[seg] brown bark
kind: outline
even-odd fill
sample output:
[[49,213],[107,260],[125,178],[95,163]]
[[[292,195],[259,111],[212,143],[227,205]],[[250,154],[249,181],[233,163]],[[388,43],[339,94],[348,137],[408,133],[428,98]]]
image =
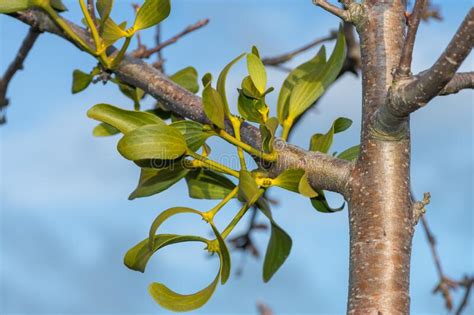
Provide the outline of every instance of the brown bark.
[[351,175],[348,194],[350,230],[350,268],[348,314],[408,314],[410,305],[409,290],[410,259],[413,230],[413,214],[410,193],[409,167],[410,163],[410,145],[408,125],[408,118],[404,123],[405,127],[402,134],[397,134],[397,139],[390,136],[382,137],[371,129],[373,113],[386,101],[388,90],[392,83],[392,71],[399,62],[404,38],[405,16],[405,2],[400,0],[390,1],[365,1],[364,17],[357,27],[361,39],[363,91],[363,117],[361,137],[361,154]]

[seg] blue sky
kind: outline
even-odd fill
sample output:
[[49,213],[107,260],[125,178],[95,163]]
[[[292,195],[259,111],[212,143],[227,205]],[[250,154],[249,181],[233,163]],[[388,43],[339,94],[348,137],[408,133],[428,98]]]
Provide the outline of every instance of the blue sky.
[[[115,148],[117,138],[99,139],[90,136],[95,123],[86,117],[86,110],[96,103],[105,102],[124,107],[133,106],[111,86],[95,85],[77,96],[70,93],[73,69],[90,70],[95,60],[58,38],[47,34],[41,36],[26,63],[24,71],[17,74],[9,90],[8,124],[0,128],[0,170],[1,278],[0,313],[79,313],[83,314],[116,313],[138,314],[145,313],[168,314],[151,300],[146,291],[149,282],[160,281],[181,292],[194,292],[210,282],[218,267],[217,261],[205,257],[199,246],[179,245],[167,248],[153,258],[145,275],[130,271],[122,265],[123,253],[146,236],[149,226],[157,213],[171,206],[188,206],[203,210],[210,208],[214,203],[189,199],[183,182],[158,196],[130,201],[126,198],[136,185],[139,169],[119,156]],[[247,257],[243,276],[237,277],[234,273],[227,285],[219,287],[210,302],[194,314],[256,314],[256,301],[266,302],[278,314],[343,314],[346,306],[348,267],[348,233],[347,210],[330,216],[315,212],[305,198],[275,189],[271,195],[281,200],[280,205],[273,210],[275,218],[293,238],[293,250],[287,262],[267,285],[261,281],[261,261]],[[436,235],[446,273],[455,277],[474,270],[473,233],[473,91],[465,91],[453,96],[439,98],[412,116],[413,137],[412,182],[417,196],[428,190],[432,193],[432,201],[428,209],[428,219]],[[210,24],[165,50],[166,69],[171,73],[189,65],[195,66],[201,75],[208,71],[216,75],[227,62],[256,44],[264,57],[285,52],[326,34],[328,29],[337,27],[337,19],[311,5],[311,1],[174,0],[170,17],[163,23],[163,37],[168,38],[188,25],[204,18],[211,18]],[[350,131],[336,137],[335,149],[339,151],[358,143],[361,93],[360,80],[347,74],[325,96],[319,106],[305,117],[293,136],[293,143],[306,147],[312,133],[326,131],[334,119],[342,115],[353,119],[354,124]],[[429,66],[442,51],[472,3],[468,0],[438,1],[445,19],[441,23],[431,22],[420,27],[414,58],[414,70],[419,71]],[[443,300],[430,292],[438,278],[422,230],[418,228],[414,239],[411,289],[413,314],[443,314]],[[28,27],[8,17],[0,16],[0,69],[2,73],[15,53]],[[164,229],[180,233],[207,233],[199,219],[183,216],[171,219]],[[133,17],[127,1],[118,1],[113,16],[118,20]],[[241,63],[231,74],[228,81],[229,91],[238,84],[246,70]],[[268,68],[270,83],[278,89],[286,74]],[[77,1],[65,1],[70,10],[67,17],[79,21]],[[257,233],[254,238],[263,253],[268,239],[268,233]],[[237,209],[236,205],[226,209],[218,223],[222,226]],[[217,153],[231,148],[216,140]],[[463,66],[464,70],[474,70],[471,56]],[[242,259],[240,253],[233,253],[233,262],[236,267]],[[313,51],[291,62],[295,65],[310,57]],[[154,32],[148,31],[142,35],[150,41]],[[273,93],[268,102],[275,105],[277,93]],[[340,202],[340,197],[330,195],[334,203]],[[466,314],[474,311],[473,300]]]

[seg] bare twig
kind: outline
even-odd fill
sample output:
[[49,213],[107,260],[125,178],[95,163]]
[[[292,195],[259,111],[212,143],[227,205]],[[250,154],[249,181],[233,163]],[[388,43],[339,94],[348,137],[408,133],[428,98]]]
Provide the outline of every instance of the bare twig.
[[9,102],[8,98],[6,97],[8,86],[16,72],[23,69],[23,64],[28,54],[32,48],[38,37],[40,33],[36,28],[32,27],[31,26],[19,50],[14,59],[5,72],[3,76],[0,81],[0,124],[6,123],[6,119],[4,113],[3,113],[6,106],[8,106]]
[[412,13],[408,15],[407,20],[407,30],[406,37],[400,60],[399,66],[397,70],[397,76],[406,76],[410,75],[413,52],[414,45],[417,31],[420,23],[422,14],[426,5],[426,0],[416,0]]
[[474,72],[467,72],[463,73],[456,73],[449,83],[443,88],[439,95],[449,95],[457,93],[462,90],[465,89],[474,89]]
[[92,19],[92,20],[96,26],[98,25],[97,20],[96,14],[95,12],[94,1],[92,0],[87,0],[87,8]]
[[259,314],[260,315],[273,315],[273,313],[271,309],[265,304],[261,302],[257,302],[257,307]]
[[[163,56],[163,51],[160,49],[157,53],[157,60],[153,65],[162,72],[164,73],[164,64],[165,60]],[[160,46],[161,44],[161,25],[159,24],[156,26],[155,41],[156,46]]]
[[188,34],[203,27],[209,23],[209,19],[203,19],[194,24],[189,26],[186,28],[181,32],[169,39],[161,43],[155,47],[149,49],[142,52],[139,52],[135,51],[132,55],[137,58],[148,58],[155,53],[159,52],[162,49],[178,41],[179,39]]
[[421,17],[423,21],[427,21],[430,19],[438,20],[438,21],[442,20],[442,17],[438,7],[433,5],[431,0],[427,0],[427,4],[424,9],[422,13]]
[[276,66],[291,60],[291,59],[300,54],[316,46],[325,42],[333,40],[337,38],[337,31],[331,31],[329,35],[315,40],[302,47],[287,53],[273,57],[262,58],[262,61],[265,65]]
[[426,217],[422,215],[421,219],[422,225],[430,248],[437,272],[439,278],[439,282],[433,291],[433,293],[441,293],[445,301],[445,306],[447,310],[452,310],[454,306],[454,302],[451,293],[451,291],[456,289],[460,287],[463,287],[465,291],[463,298],[455,314],[460,315],[467,304],[471,289],[474,284],[474,277],[464,277],[464,279],[460,281],[455,281],[450,278],[444,273],[439,254],[437,250],[435,238],[428,224]]
[[347,10],[342,9],[339,7],[332,4],[325,0],[313,0],[313,4],[314,4],[333,14],[338,17],[346,21],[348,19],[348,15],[346,11]]

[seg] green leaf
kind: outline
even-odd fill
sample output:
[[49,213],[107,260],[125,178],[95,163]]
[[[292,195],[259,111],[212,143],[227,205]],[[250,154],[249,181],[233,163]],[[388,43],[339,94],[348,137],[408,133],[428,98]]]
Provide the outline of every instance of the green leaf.
[[206,73],[202,78],[202,83],[204,87],[206,87],[211,84],[212,84],[212,74],[210,73]]
[[238,110],[242,117],[249,121],[260,123],[260,124],[265,123],[268,117],[269,109],[265,102],[264,98],[258,99],[247,97],[243,91],[239,89],[238,106]]
[[241,85],[242,91],[247,97],[255,99],[259,99],[262,97],[262,93],[259,92],[252,81],[253,80],[249,77],[251,76],[246,76],[242,81]]
[[186,236],[171,234],[162,234],[154,236],[153,246],[150,250],[149,242],[149,238],[147,238],[136,245],[127,252],[124,258],[124,264],[129,268],[133,270],[138,271],[143,273],[145,270],[148,262],[154,253],[160,249],[166,246],[178,243],[185,242],[202,242],[207,244],[207,240],[201,237],[195,236]]
[[96,5],[97,11],[101,19],[101,23],[102,23],[108,19],[110,15],[114,2],[114,0],[97,0]]
[[4,1],[0,1],[0,13],[4,13],[7,14],[28,9],[29,5],[29,0],[8,0]]
[[319,97],[324,93],[329,86],[336,78],[342,68],[345,59],[346,47],[344,36],[342,29],[340,29],[339,35],[334,49],[328,61],[324,66],[314,70],[297,81],[291,93],[289,102],[288,115],[287,119],[294,120],[302,114],[314,104]]
[[197,210],[191,208],[183,207],[174,207],[166,210],[159,214],[155,219],[150,228],[149,235],[149,249],[153,249],[155,247],[155,243],[154,243],[156,232],[161,224],[165,221],[172,216],[179,214],[188,213],[196,214],[202,217],[202,213]]
[[170,167],[159,169],[142,168],[141,170],[139,182],[135,190],[130,194],[129,199],[130,200],[137,198],[151,196],[160,193],[165,190],[172,186],[186,176],[190,169],[183,168],[182,163],[173,163]]
[[118,143],[117,147],[122,156],[130,160],[157,159],[166,159],[170,160],[178,158],[185,154],[187,149],[186,141],[181,133],[175,128],[165,125],[156,124],[143,126],[126,133]]
[[166,124],[158,117],[152,114],[144,112],[124,110],[114,106],[106,104],[97,104],[90,109],[87,113],[88,117],[108,124],[120,130],[120,132],[125,133],[129,132],[137,128],[147,125],[155,125],[166,126]]
[[274,179],[273,178],[272,184],[276,186],[280,187],[293,192],[299,193],[299,186],[301,179],[305,173],[305,171],[301,169],[288,169],[284,171]]
[[233,65],[239,61],[245,54],[245,52],[234,59],[224,67],[219,76],[218,79],[216,88],[219,93],[220,94],[223,101],[225,113],[228,116],[230,112],[226,94],[226,79],[229,72]]
[[247,68],[251,79],[258,91],[262,94],[265,92],[267,81],[267,75],[263,64],[259,57],[252,53],[247,54]]
[[225,118],[225,110],[223,101],[221,95],[213,88],[209,84],[204,88],[202,96],[202,100],[204,108],[204,112],[211,122],[221,129],[225,129],[224,116]]
[[170,11],[170,0],[146,0],[140,8],[137,13],[133,28],[136,31],[148,28],[153,26],[159,23],[163,20],[169,15]]
[[252,202],[254,198],[259,192],[259,188],[255,180],[252,176],[251,173],[246,170],[241,170],[239,174],[239,190],[238,195],[247,202]]
[[153,298],[158,304],[167,309],[172,311],[179,312],[184,312],[194,310],[199,308],[203,306],[210,298],[214,292],[219,280],[220,270],[210,285],[203,289],[193,294],[185,295],[179,294],[169,289],[161,283],[154,283],[150,284],[149,288],[149,292]]
[[322,46],[318,53],[310,60],[300,65],[290,72],[281,87],[278,99],[277,106],[277,117],[281,124],[287,117],[288,113],[289,102],[291,93],[296,83],[304,76],[317,69],[325,65],[326,59],[326,51],[324,46]]
[[80,92],[84,90],[89,86],[92,81],[94,76],[88,73],[86,73],[76,69],[76,70],[73,71],[73,77],[72,88],[71,90],[73,94],[79,93]]
[[340,153],[337,157],[344,160],[352,161],[356,159],[357,159],[358,156],[360,151],[360,145],[356,145],[352,147],[351,147],[344,151]]
[[265,123],[260,125],[260,130],[262,137],[262,147],[264,151],[268,153],[273,151],[273,146],[274,138],[276,130],[278,127],[278,119],[275,117],[271,117],[273,118],[268,119]]
[[260,197],[259,208],[266,217],[270,220],[271,226],[271,234],[269,242],[267,248],[264,261],[263,268],[263,278],[264,282],[268,282],[283,264],[285,262],[291,251],[292,241],[290,237],[273,219],[271,211],[269,206],[265,202],[261,202],[262,198]]
[[[67,11],[67,7],[63,4],[61,0],[50,0],[50,3],[51,7],[55,9],[56,11],[61,12]],[[11,0],[6,0],[9,1]]]
[[299,183],[298,188],[299,193],[306,197],[312,198],[318,196],[318,193],[311,187],[306,171],[301,178]]
[[331,213],[340,211],[344,208],[345,204],[344,202],[339,208],[331,208],[328,203],[322,190],[318,190],[318,196],[310,199],[313,207],[320,212],[327,213]]
[[183,69],[170,76],[170,79],[184,88],[192,93],[197,93],[199,90],[198,78],[198,74],[195,68],[191,67],[187,67]]
[[198,169],[200,170],[195,170],[189,173],[186,177],[189,195],[191,198],[200,199],[223,199],[235,188],[235,184],[223,175],[214,171],[205,169]]
[[218,253],[220,258],[221,264],[220,270],[221,282],[222,285],[226,283],[230,275],[231,265],[231,263],[230,254],[226,244],[222,236],[214,225],[215,224],[211,224],[211,226],[213,230],[219,245],[219,251]]
[[125,96],[126,96],[131,99],[134,103],[135,108],[139,108],[140,106],[140,102],[142,99],[144,95],[144,91],[142,89],[135,87],[129,85],[121,82],[118,83],[119,89]]
[[310,151],[316,151],[324,153],[327,153],[332,145],[333,141],[334,134],[347,130],[351,126],[352,122],[350,119],[342,117],[336,119],[333,123],[331,127],[326,134],[320,134],[318,133],[312,136],[310,143]]
[[96,126],[93,130],[93,135],[97,137],[102,137],[111,136],[120,133],[120,130],[108,124],[104,123],[100,123],[100,124]]
[[186,141],[188,148],[193,151],[197,151],[213,133],[203,129],[203,125],[197,122],[188,120],[181,120],[172,123],[169,125],[179,130],[184,137]]
[[126,31],[123,29],[118,25],[110,18],[107,18],[103,23],[101,35],[102,38],[106,47],[113,45],[115,42],[121,38],[126,37],[127,35]]

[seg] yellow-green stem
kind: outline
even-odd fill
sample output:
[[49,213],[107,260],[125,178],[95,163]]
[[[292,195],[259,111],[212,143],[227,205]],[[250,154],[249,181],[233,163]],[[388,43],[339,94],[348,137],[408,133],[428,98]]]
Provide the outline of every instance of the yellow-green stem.
[[211,160],[208,158],[203,156],[196,153],[191,150],[188,150],[186,154],[208,166],[208,168],[223,172],[234,177],[239,178],[239,172],[228,167],[215,161]]
[[210,216],[208,217],[212,220],[217,213],[233,198],[237,195],[238,191],[238,186],[236,186],[225,198],[220,201],[218,205],[216,205],[216,206],[202,215],[206,216]]
[[292,126],[293,122],[292,120],[285,120],[283,123],[282,128],[283,126],[281,138],[285,141],[287,141],[288,136]]
[[96,56],[96,54],[87,43],[84,42],[70,27],[56,12],[54,9],[49,6],[43,8],[54,21],[71,39],[82,47],[82,49],[91,54],[95,56]]
[[95,24],[91,16],[90,15],[84,0],[79,0],[81,8],[87,24],[90,30],[96,46],[96,53],[100,55],[103,50],[102,43],[102,41],[100,37]]
[[276,153],[266,153],[256,149],[249,145],[237,139],[231,135],[229,134],[224,130],[221,129],[217,131],[217,135],[228,142],[243,149],[245,151],[250,154],[258,157],[264,160],[269,161],[271,162],[276,161],[277,157]]
[[113,69],[114,68],[119,64],[126,52],[128,48],[132,38],[132,36],[128,36],[130,37],[126,37],[125,41],[122,47],[117,55],[112,62],[111,68]]
[[259,189],[259,192],[249,201],[245,203],[245,204],[239,211],[229,224],[224,230],[221,234],[224,240],[229,235],[242,218],[248,210],[250,207],[252,205],[262,196],[265,190],[263,189]]
[[[241,125],[241,120],[236,117],[232,116],[231,115],[230,120],[234,130],[235,137],[237,141],[241,141],[240,131]],[[241,169],[245,170],[247,169],[245,159],[244,153],[241,147],[237,146],[237,152],[239,157],[241,168]]]

